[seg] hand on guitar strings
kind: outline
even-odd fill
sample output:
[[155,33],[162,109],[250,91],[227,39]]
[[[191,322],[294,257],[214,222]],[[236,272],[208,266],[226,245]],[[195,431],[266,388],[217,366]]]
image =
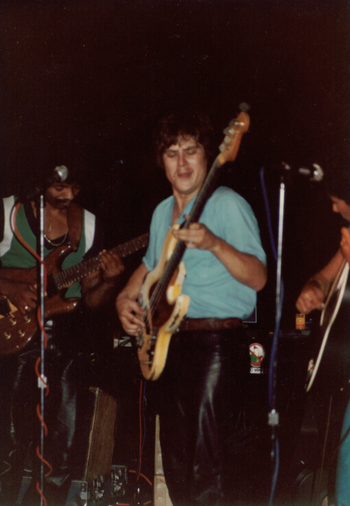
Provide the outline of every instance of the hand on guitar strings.
[[145,324],[141,319],[144,314],[144,312],[137,302],[127,296],[117,297],[116,306],[120,321],[125,331],[130,335],[137,335],[141,329]]
[[102,250],[99,255],[100,261],[100,267],[102,271],[103,280],[106,282],[110,282],[113,283],[119,275],[124,269],[123,263],[117,254],[110,251]]
[[300,313],[307,314],[313,310],[316,309],[322,310],[324,307],[324,293],[320,286],[316,280],[311,279],[307,283],[303,288],[297,300],[296,305],[297,308]]
[[207,250],[212,251],[217,243],[218,237],[211,232],[204,224],[198,223],[191,223],[187,229],[182,229],[174,230],[173,233],[176,239],[180,240],[185,242],[187,248],[193,249],[198,248],[196,249]]

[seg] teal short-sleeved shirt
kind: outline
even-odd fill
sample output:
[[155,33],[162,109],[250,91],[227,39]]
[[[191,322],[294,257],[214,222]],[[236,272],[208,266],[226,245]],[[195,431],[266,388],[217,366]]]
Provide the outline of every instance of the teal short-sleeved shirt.
[[[250,316],[256,304],[256,291],[233,278],[222,263],[209,251],[194,249],[186,249],[183,258],[186,270],[186,277],[183,285],[182,292],[190,297],[190,304],[187,314],[188,318],[224,318],[235,317],[244,319]],[[226,187],[219,187],[208,200],[198,222],[204,224],[215,234],[240,251],[255,256],[265,264],[266,256],[261,244],[259,230],[256,218],[250,206],[245,199],[232,190]],[[161,253],[164,241],[171,224],[174,202],[172,195],[160,203],[155,210],[151,221],[149,246],[143,260],[148,270],[152,270],[156,266]],[[194,203],[195,197],[186,207],[178,221],[181,224],[184,220],[184,215],[189,214]]]

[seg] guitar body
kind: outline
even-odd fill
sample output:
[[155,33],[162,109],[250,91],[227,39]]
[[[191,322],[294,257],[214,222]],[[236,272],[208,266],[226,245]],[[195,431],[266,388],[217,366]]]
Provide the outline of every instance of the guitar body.
[[[66,290],[72,285],[91,273],[100,269],[99,256],[86,260],[62,271],[62,264],[65,259],[72,251],[71,245],[64,245],[53,250],[45,259],[45,269],[47,277],[47,284],[44,305],[46,320],[58,314],[66,314],[76,310],[81,298],[64,298]],[[0,355],[20,352],[32,338],[38,326],[36,314],[37,309],[24,316],[6,297],[0,296]],[[13,281],[24,282],[37,286],[37,267],[29,269],[13,268],[1,268],[0,277]],[[148,242],[148,233],[119,245],[109,251],[123,258],[147,246]]]
[[2,309],[0,317],[0,355],[4,355],[13,354],[21,351],[31,340],[37,328],[37,321],[35,311],[25,316],[5,297],[0,295],[0,306]]
[[150,306],[150,297],[153,293],[156,285],[160,278],[177,242],[173,235],[172,231],[179,228],[179,225],[174,225],[169,231],[166,237],[158,264],[146,277],[142,288],[139,302],[141,306],[147,313],[147,323],[138,337],[138,356],[142,373],[145,379],[154,380],[158,379],[164,368],[171,336],[176,331],[187,311],[190,302],[189,297],[181,293],[182,287],[186,274],[184,263],[180,262],[177,268],[173,274],[164,294],[157,303],[157,307],[153,312]]
[[[0,297],[0,303],[3,309],[0,313],[9,313],[7,314],[0,314],[0,355],[14,354],[19,352],[30,342],[38,327],[36,309],[24,315],[5,297]],[[65,288],[53,294],[46,294],[44,303],[46,320],[58,314],[65,314],[74,310],[77,306],[79,302],[80,298],[64,299]],[[49,281],[51,276],[61,271],[60,267],[66,257],[71,251],[71,247],[67,245],[56,249],[49,254],[45,260],[45,267]],[[37,286],[37,269],[35,267],[30,269],[12,268],[5,268],[1,269],[1,276],[9,280],[26,282]]]
[[346,288],[349,290],[349,264],[344,262],[340,269],[333,283],[327,298],[320,320],[320,327],[317,341],[321,343],[319,347],[317,357],[306,389],[307,393],[311,388],[315,380],[317,374],[322,375],[321,381],[327,381],[329,387],[331,383],[340,387],[349,382],[349,330],[350,316],[348,294]]

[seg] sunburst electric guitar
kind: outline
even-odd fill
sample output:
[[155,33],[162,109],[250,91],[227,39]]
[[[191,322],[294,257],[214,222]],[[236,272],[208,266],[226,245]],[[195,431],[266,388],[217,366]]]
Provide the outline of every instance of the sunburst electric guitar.
[[[65,245],[54,250],[47,256],[44,263],[47,274],[47,292],[44,303],[45,319],[51,318],[55,315],[68,313],[76,309],[81,298],[73,298],[65,299],[64,295],[67,289],[74,283],[100,268],[100,261],[99,256],[94,257],[62,271],[61,266],[64,260],[72,251],[71,245]],[[35,310],[24,315],[4,296],[0,296],[0,355],[7,355],[20,352],[31,340],[37,329],[38,325]],[[12,268],[1,268],[0,277],[10,280],[26,282],[35,285],[37,281],[37,269],[35,267],[30,269]],[[131,240],[110,250],[123,258],[147,246],[148,242],[148,233]]]
[[325,306],[322,311],[320,320],[321,344],[316,361],[313,368],[311,369],[308,383],[306,389],[307,393],[310,390],[316,377],[324,352],[332,326],[337,316],[340,306],[342,302],[347,282],[349,271],[349,263],[344,259],[330,288],[325,302]]
[[[136,340],[141,371],[144,377],[149,380],[154,380],[158,379],[164,368],[172,334],[177,330],[188,309],[190,301],[188,296],[181,293],[186,273],[184,264],[181,260],[186,247],[184,242],[176,240],[173,234],[173,230],[181,227],[176,223],[170,229],[166,237],[157,266],[147,274],[140,293],[139,303],[144,312],[143,320],[145,325],[141,330]],[[221,168],[228,161],[232,161],[236,158],[242,136],[249,128],[249,116],[243,109],[236,119],[232,120],[228,127],[224,130],[225,137],[220,147],[220,153],[215,160],[197,196],[191,212],[186,221],[182,224],[181,228],[188,228],[191,223],[197,222],[206,203],[212,192]]]

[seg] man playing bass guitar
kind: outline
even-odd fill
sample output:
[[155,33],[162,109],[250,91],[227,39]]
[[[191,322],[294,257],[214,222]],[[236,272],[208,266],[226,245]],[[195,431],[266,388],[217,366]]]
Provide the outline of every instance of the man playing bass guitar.
[[[249,369],[249,351],[242,320],[252,313],[256,303],[256,292],[264,287],[266,280],[265,254],[261,245],[257,221],[249,204],[237,193],[226,187],[219,187],[209,197],[199,220],[172,232],[176,240],[184,242],[186,247],[182,258],[186,272],[181,291],[190,298],[187,314],[171,339],[164,369],[154,384],[157,394],[157,405],[160,418],[160,436],[165,476],[173,506],[198,505],[214,505],[228,501],[228,489],[224,474],[225,470],[230,473],[227,457],[231,432],[239,416],[244,385]],[[163,168],[172,188],[172,195],[159,204],[154,213],[150,228],[150,243],[143,261],[117,298],[116,305],[121,323],[128,334],[138,336],[147,324],[144,320],[144,312],[137,301],[146,275],[157,266],[169,228],[175,223],[182,224],[190,213],[207,175],[211,127],[206,116],[199,114],[172,114],[159,122],[155,139],[157,162]],[[239,464],[235,476],[239,480]]]

